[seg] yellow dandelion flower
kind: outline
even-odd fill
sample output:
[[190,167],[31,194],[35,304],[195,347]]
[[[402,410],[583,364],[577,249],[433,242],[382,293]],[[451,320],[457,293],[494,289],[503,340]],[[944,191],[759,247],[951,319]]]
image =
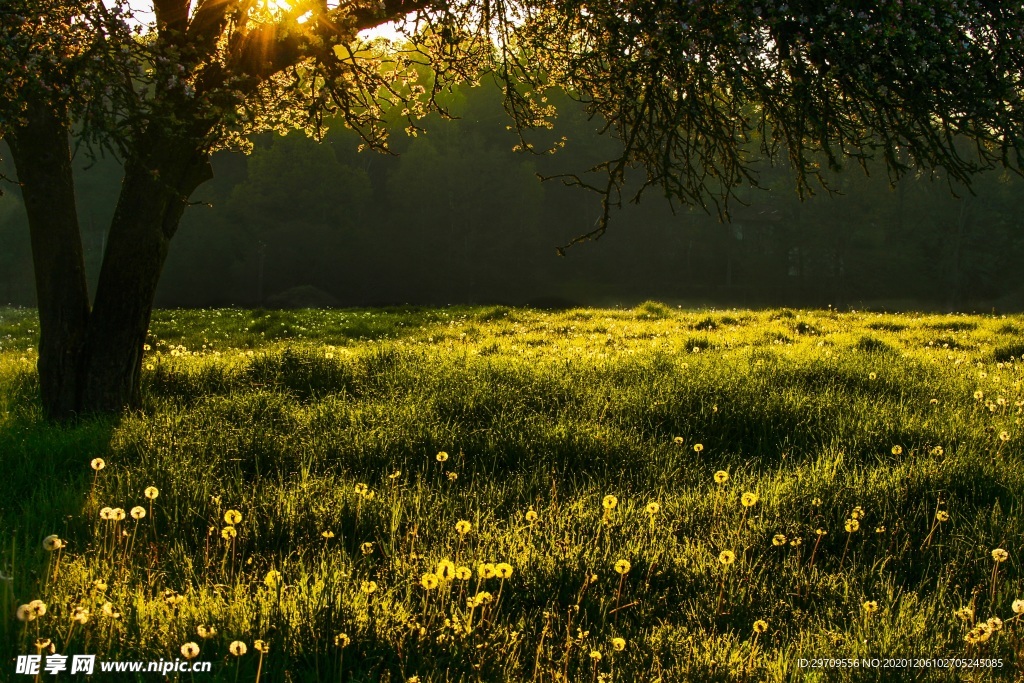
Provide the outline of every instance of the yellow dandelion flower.
[[51,552],[63,548],[65,544],[56,534],[51,534],[43,539],[42,546],[46,551]]
[[819,537],[822,536],[827,535],[828,531],[822,528],[817,528],[815,532]]
[[144,490],[144,494],[147,499],[152,500],[156,499],[159,495],[159,491],[157,487],[153,486],[149,486]]
[[493,601],[493,597],[491,593],[487,591],[481,591],[476,594],[472,599],[473,605],[478,606],[488,604]]
[[237,536],[237,529],[233,526],[226,526],[222,529],[221,534],[222,538],[226,540],[231,540]]
[[995,548],[997,549],[992,550],[991,555],[994,561],[998,563],[1001,563],[1007,560],[1009,556],[1008,552],[1004,549],[1000,548]]
[[798,547],[803,544],[802,543],[802,538],[798,537],[795,537],[789,541],[790,546],[793,547]]
[[676,436],[675,438],[674,436],[673,442],[677,445],[683,445],[684,441],[684,438],[680,436]]
[[140,520],[146,516],[146,510],[141,506],[134,506],[130,511],[130,516],[137,521]]
[[1009,441],[1011,437],[1008,431],[1003,430],[999,434],[999,439],[1004,442],[1008,442]]
[[897,456],[902,454],[903,451],[902,446],[898,445],[894,445],[891,450],[892,454]]
[[846,520],[845,524],[845,528],[848,533],[852,533],[858,531],[860,527],[860,522],[856,519],[851,518]]
[[932,405],[937,405],[939,402],[937,398],[933,398],[928,402]]
[[1003,626],[1003,621],[998,617],[993,616],[989,618],[986,622],[988,626],[993,632],[1001,630]]
[[447,581],[452,579],[455,577],[456,567],[454,563],[447,559],[443,559],[438,564],[434,573],[439,579]]
[[126,512],[122,508],[118,507],[112,510],[110,514],[110,519],[114,521],[120,521],[124,520],[126,516]]
[[467,520],[460,520],[455,524],[455,529],[459,535],[465,535],[469,533],[472,528],[472,524]]
[[242,518],[240,511],[234,509],[230,509],[225,512],[224,516],[224,520],[226,524],[231,525],[236,525],[241,522]]
[[722,470],[718,470],[714,475],[714,481],[718,484],[723,484],[727,482],[729,478],[729,472]]
[[719,562],[726,566],[732,565],[735,561],[736,557],[734,552],[730,550],[723,550],[719,555]]
[[101,580],[96,580],[93,582],[93,586],[96,591],[102,592],[107,589],[107,584]]
[[887,528],[883,525],[879,526],[877,526],[875,531],[879,534],[885,533],[886,529]]
[[509,578],[513,572],[513,567],[507,563],[503,562],[495,565],[495,573],[498,578],[505,579]]
[[654,516],[660,512],[661,508],[660,504],[657,502],[649,502],[646,507],[645,510],[649,515]]
[[623,651],[626,646],[626,640],[620,637],[615,637],[611,639],[612,647],[614,651],[619,652]]
[[361,544],[360,546],[361,554],[366,555],[372,554],[374,550],[374,546],[372,542],[367,541]]
[[752,507],[758,502],[759,498],[757,494],[752,492],[745,492],[741,497],[741,504],[745,507]]
[[50,647],[52,641],[47,638],[37,638],[35,641],[35,647],[40,651]]
[[351,640],[347,634],[343,633],[340,633],[334,637],[334,644],[338,647],[343,649],[347,647],[351,642]]
[[334,532],[330,530],[326,530],[321,533],[322,537],[326,539],[334,538],[335,536]]
[[374,581],[362,581],[361,588],[362,592],[368,595],[376,592],[378,588],[378,584]]
[[236,639],[235,641],[231,642],[229,646],[229,653],[236,657],[239,657],[243,655],[247,652],[247,647],[245,643]]
[[197,635],[204,639],[208,639],[216,635],[217,631],[216,627],[204,625],[199,625],[197,628]]
[[387,476],[391,480],[397,480],[401,475],[401,470],[397,470]]
[[120,612],[118,611],[110,601],[105,601],[101,607],[101,612],[102,616],[112,619],[119,619],[121,616]]
[[788,539],[785,535],[780,533],[773,536],[772,542],[774,546],[778,547],[786,544]]
[[532,524],[539,520],[539,516],[537,512],[531,508],[525,513],[525,517],[526,521]]
[[620,559],[615,562],[614,567],[615,571],[621,575],[625,575],[627,573],[631,570],[631,564],[628,560]]
[[356,495],[365,496],[368,491],[368,486],[364,483],[357,483],[354,487],[354,491]]
[[479,565],[478,564],[477,573],[480,578],[486,579],[493,578],[496,574],[496,569],[494,564],[490,563],[483,563]]
[[103,507],[99,512],[100,518],[104,520],[111,520],[112,518],[113,508],[109,507]]
[[1016,614],[1020,615],[1024,614],[1024,599],[1015,599],[1012,604],[1012,611]]
[[974,392],[974,398],[978,400],[979,400],[983,399],[984,395],[983,391],[979,389]]
[[465,581],[470,579],[472,575],[472,572],[470,568],[466,566],[458,566],[455,571],[455,578],[459,580]]
[[100,458],[93,458],[90,463],[91,468],[98,472],[103,469],[106,465],[104,459]]
[[187,642],[181,646],[180,651],[182,655],[187,659],[193,659],[198,655],[200,650],[198,645],[194,642]]
[[589,654],[590,659],[596,662],[602,661],[602,653],[597,650],[592,650]]
[[856,506],[851,513],[851,518],[858,520],[864,517],[864,511],[862,507]]
[[940,510],[936,512],[935,517],[936,521],[941,522],[945,522],[949,521],[950,517],[949,513],[944,510]]
[[455,472],[450,472],[446,475],[448,479],[448,480],[452,482],[457,481],[459,475]]
[[872,614],[878,611],[878,605],[877,601],[871,600],[863,602],[862,607],[865,613]]
[[266,586],[272,589],[276,589],[281,582],[282,576],[279,571],[272,569],[265,575],[264,581],[263,581]]
[[73,621],[81,625],[85,624],[89,621],[90,615],[90,609],[83,607],[77,607],[74,611],[72,618]]
[[960,608],[954,612],[956,617],[963,621],[968,621],[972,620],[974,616],[974,612],[973,608],[969,606],[965,606]]
[[602,500],[602,505],[606,510],[610,510],[614,509],[617,505],[618,501],[616,496],[612,495],[606,495]]
[[869,378],[870,380],[874,380],[877,379],[877,373],[873,372],[869,373]]
[[704,448],[703,444],[699,443],[695,443],[693,447],[693,450],[698,453],[703,452]]
[[438,587],[439,583],[438,577],[432,573],[424,573],[421,578],[420,583],[422,587],[428,590],[432,590]]
[[754,621],[753,630],[756,634],[760,634],[766,632],[768,627],[768,622],[762,619]]
[[262,640],[258,639],[259,640],[254,641],[254,648],[261,653],[265,654],[270,651],[269,644]]
[[449,457],[448,453],[444,451],[440,451],[442,452],[437,453],[436,458],[437,461],[442,463],[447,461]]

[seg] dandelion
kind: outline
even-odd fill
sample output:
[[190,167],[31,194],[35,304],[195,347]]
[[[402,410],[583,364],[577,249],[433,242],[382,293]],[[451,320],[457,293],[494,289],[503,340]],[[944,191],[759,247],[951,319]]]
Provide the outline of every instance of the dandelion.
[[105,461],[101,458],[95,458],[91,460],[90,465],[93,470],[97,472],[103,469],[106,465]]
[[230,509],[225,512],[224,516],[224,520],[226,524],[231,525],[236,525],[241,522],[242,518],[240,511],[232,509]]
[[984,395],[983,391],[979,389],[974,392],[974,399],[979,400],[983,399]]
[[802,538],[798,537],[795,537],[789,541],[790,546],[795,548],[800,546],[801,544],[802,546]]
[[611,639],[612,647],[614,651],[619,652],[623,651],[626,646],[626,640],[620,637],[615,637]]
[[631,569],[631,564],[628,560],[620,559],[615,562],[614,567],[615,571],[621,575],[627,574]]
[[121,521],[125,519],[126,513],[123,509],[118,507],[118,508],[112,508],[109,518],[114,521]]
[[276,589],[281,582],[282,576],[279,571],[272,569],[264,576],[264,584],[269,588]]
[[1003,442],[1007,442],[1011,439],[1009,432],[1004,430],[999,433],[999,439]]
[[954,615],[959,619],[966,622],[973,620],[974,616],[974,609],[969,606],[964,606],[955,611]]
[[144,491],[145,497],[150,500],[155,500],[159,495],[159,491],[157,487],[153,486],[148,486]]
[[449,472],[447,475],[448,480],[451,482],[455,482],[458,478],[458,474],[455,472]]
[[369,492],[368,486],[364,483],[357,483],[354,487],[354,491],[356,495],[364,496]]
[[146,516],[146,511],[144,507],[138,506],[134,506],[130,511],[130,516],[136,521],[140,520]]
[[424,573],[421,578],[420,583],[422,587],[428,590],[432,590],[438,587],[439,583],[438,577],[432,573]]
[[204,639],[208,639],[213,637],[217,634],[217,630],[214,626],[199,625],[197,628],[197,635]]
[[373,553],[374,547],[372,542],[367,541],[361,544],[360,548],[362,555],[369,555]]
[[753,630],[755,634],[761,634],[767,631],[768,625],[767,621],[760,619],[754,622],[753,626]]
[[436,458],[437,461],[442,463],[447,461],[449,457],[448,453],[444,451],[440,451],[442,452],[437,453]]
[[51,534],[43,539],[42,546],[46,551],[51,552],[63,548],[65,544],[56,534]]
[[675,436],[677,437],[674,437],[673,441],[675,445],[683,445],[684,441],[683,437],[679,436]]
[[743,506],[748,508],[753,506],[757,503],[759,499],[757,494],[752,492],[745,492],[741,497],[741,503]]
[[1024,599],[1017,599],[1013,601],[1011,608],[1013,612],[1018,615],[1024,615]]
[[1008,559],[1009,555],[1007,551],[1001,548],[997,548],[991,551],[991,555],[993,559],[996,563],[1000,563],[1005,561]]
[[714,473],[714,480],[716,483],[721,485],[726,483],[729,478],[729,472],[722,470],[720,470]]
[[862,604],[862,608],[866,614],[870,615],[878,611],[879,607],[877,601],[872,600],[868,600]]
[[483,563],[477,566],[477,573],[480,578],[485,579],[493,578],[496,574],[496,569],[494,564],[490,563]]
[[852,533],[859,530],[860,526],[859,520],[855,518],[851,518],[846,520],[845,524],[845,528],[848,533]]
[[773,536],[772,542],[774,546],[778,547],[786,544],[788,539],[785,535],[780,533]]
[[877,379],[877,373],[873,372],[869,373],[869,378],[870,380],[874,380]]
[[101,607],[101,613],[103,617],[116,620],[121,618],[121,614],[116,609],[110,601],[105,601]]
[[950,517],[949,513],[944,510],[940,510],[936,512],[935,519],[938,522],[945,522],[949,521]]
[[221,535],[223,539],[228,540],[234,539],[237,535],[237,529],[233,526],[225,526],[221,531]]
[[937,405],[939,402],[937,398],[933,398],[928,402],[932,405]]
[[495,565],[495,574],[498,578],[503,579],[507,579],[512,575],[513,571],[513,567],[507,563],[503,562]]
[[101,580],[95,580],[93,583],[93,587],[96,591],[101,592],[105,591],[107,588],[107,584]]
[[361,584],[361,588],[362,592],[368,595],[372,594],[378,590],[378,584],[374,581],[363,581]]
[[734,552],[730,550],[724,550],[720,552],[718,559],[722,565],[728,566],[732,565],[735,561],[736,557]]
[[851,513],[851,519],[858,520],[864,517],[864,511],[862,507],[856,506]]
[[103,507],[99,512],[100,518],[104,520],[111,520],[112,518],[113,508],[109,507]]
[[194,659],[199,653],[199,646],[194,642],[187,642],[181,646],[180,651],[183,656],[187,659]]
[[472,528],[472,524],[466,520],[460,520],[456,523],[455,528],[456,532],[461,536],[464,536],[470,532]]
[[883,525],[876,527],[875,531],[877,534],[881,534],[885,533],[886,529],[887,528]]
[[258,639],[254,641],[254,648],[262,654],[266,654],[269,650],[269,645],[263,640]]
[[651,502],[646,505],[645,511],[652,517],[656,515],[660,512],[661,508],[660,504],[657,502]]
[[401,470],[397,470],[392,473],[393,474],[388,475],[388,479],[393,481],[398,479],[401,475]]
[[812,499],[812,506],[816,507],[820,507],[823,503],[822,499],[820,497],[816,497]]
[[595,667],[597,662],[600,662],[602,658],[602,653],[597,650],[592,650],[589,654],[590,659],[595,662]]
[[896,456],[897,456],[901,455],[903,451],[902,446],[898,445],[894,445],[891,450],[891,453]]
[[472,576],[472,572],[469,567],[464,566],[460,566],[456,568],[454,575],[456,579],[463,581],[469,580]]
[[480,591],[474,596],[469,601],[472,607],[476,607],[488,604],[494,599],[491,593],[487,591]]
[[334,531],[326,530],[321,533],[322,537],[326,539],[330,539],[335,537]]
[[351,642],[350,636],[344,633],[340,633],[334,637],[334,644],[338,647],[343,649],[347,647]]
[[695,445],[694,443],[693,449],[696,453],[700,453],[704,450],[704,446],[700,443],[696,443]]
[[538,521],[539,517],[537,512],[531,508],[525,514],[525,518],[528,523],[532,524]]
[[72,621],[82,625],[86,624],[89,620],[90,616],[90,609],[82,607],[76,607],[72,616]]
[[443,559],[438,564],[434,572],[438,579],[447,581],[454,578],[456,567],[454,563],[447,559]]
[[247,647],[245,643],[236,639],[235,641],[231,642],[228,648],[230,654],[236,657],[240,657],[247,652]]
[[616,496],[612,495],[606,495],[602,501],[602,505],[605,510],[611,510],[616,508],[618,501]]
[[34,613],[30,608],[28,604],[21,604],[16,611],[16,617],[19,621],[26,622],[34,620],[36,617]]
[[998,617],[993,616],[988,619],[986,623],[993,632],[1001,630],[1003,626],[1003,621]]

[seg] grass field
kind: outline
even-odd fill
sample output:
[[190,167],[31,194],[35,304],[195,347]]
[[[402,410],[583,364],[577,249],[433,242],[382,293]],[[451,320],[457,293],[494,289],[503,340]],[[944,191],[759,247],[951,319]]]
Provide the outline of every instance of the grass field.
[[[545,312],[498,308],[302,312],[158,311],[145,360],[143,409],[119,419],[59,428],[40,421],[34,395],[35,312],[0,309],[0,596],[5,680],[32,680],[14,673],[13,655],[34,653],[49,638],[59,654],[94,653],[102,660],[183,660],[193,642],[213,673],[168,674],[183,681],[662,681],[1017,680],[1024,654],[1024,536],[1023,317],[898,315],[820,311],[685,311],[650,302],[634,309]],[[799,659],[944,658],[929,668],[800,668]],[[22,608],[34,599],[47,606],[37,619]],[[129,674],[97,674],[88,680],[134,680]],[[57,533],[65,547],[44,550],[48,535]]]

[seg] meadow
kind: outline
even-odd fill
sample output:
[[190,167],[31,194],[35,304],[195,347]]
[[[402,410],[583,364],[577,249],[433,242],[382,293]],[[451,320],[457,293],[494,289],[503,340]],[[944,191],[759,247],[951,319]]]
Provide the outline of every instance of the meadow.
[[[0,308],[0,631],[3,680],[32,680],[12,673],[16,654],[95,653],[103,660],[210,660],[213,672],[167,676],[182,681],[556,682],[1018,680],[1024,653],[1024,467],[1022,443],[1024,317],[783,310],[685,310],[651,302],[632,309],[582,309],[554,312],[494,307],[312,311],[158,310],[144,356],[144,406],[118,419],[91,419],[61,428],[39,418],[34,371],[35,311]],[[136,680],[128,674],[97,674],[85,680]]]

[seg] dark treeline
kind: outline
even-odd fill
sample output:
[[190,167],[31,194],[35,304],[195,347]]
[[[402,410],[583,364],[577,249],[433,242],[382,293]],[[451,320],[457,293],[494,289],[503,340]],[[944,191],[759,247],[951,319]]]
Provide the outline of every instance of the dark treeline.
[[[655,190],[612,216],[612,228],[599,242],[580,244],[558,258],[555,247],[593,229],[601,211],[597,195],[553,181],[541,183],[536,176],[583,170],[610,154],[610,143],[571,101],[563,103],[551,141],[566,135],[570,143],[554,155],[514,154],[519,138],[509,131],[497,89],[487,86],[455,92],[451,104],[456,121],[427,120],[427,133],[410,139],[397,124],[391,141],[396,157],[357,151],[358,137],[339,126],[319,144],[299,134],[260,137],[251,156],[225,152],[215,157],[215,180],[201,188],[173,243],[156,303],[161,306],[286,306],[481,303],[555,305],[631,303],[650,298],[691,305],[777,305],[1024,309],[1024,180],[997,171],[978,176],[972,192],[953,192],[942,175],[911,174],[891,188],[884,172],[867,175],[858,167],[827,175],[838,196],[821,193],[801,203],[786,164],[764,165],[760,178],[765,190],[744,191],[745,205],[732,203],[730,225],[703,211],[672,207]],[[79,153],[78,192],[88,269],[95,280],[120,179],[120,166],[110,159],[91,161]],[[15,186],[0,199],[0,303],[34,304],[28,230]]]

